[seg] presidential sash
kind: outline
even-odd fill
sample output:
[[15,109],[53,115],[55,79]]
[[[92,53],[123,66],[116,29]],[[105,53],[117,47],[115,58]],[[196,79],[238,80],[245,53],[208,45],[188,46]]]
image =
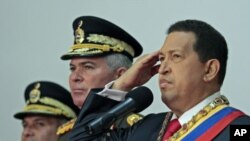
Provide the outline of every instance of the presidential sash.
[[244,113],[232,107],[228,106],[229,103],[226,98],[227,97],[221,96],[219,102],[215,100],[217,102],[212,102],[201,110],[201,111],[194,116],[193,117],[188,123],[184,124],[180,130],[171,137],[168,141],[198,141],[211,140],[217,135],[228,125],[235,119],[240,116],[244,115]]

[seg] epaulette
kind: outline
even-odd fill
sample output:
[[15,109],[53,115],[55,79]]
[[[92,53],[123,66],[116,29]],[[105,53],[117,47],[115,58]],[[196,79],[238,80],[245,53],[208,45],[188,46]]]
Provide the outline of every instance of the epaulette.
[[133,113],[134,114],[130,114],[127,118],[128,119],[126,119],[128,124],[131,126],[143,118],[143,116],[142,115]]
[[75,118],[71,120],[58,127],[57,132],[56,134],[59,135],[61,135],[69,131],[73,128],[74,124],[75,124],[76,118]]

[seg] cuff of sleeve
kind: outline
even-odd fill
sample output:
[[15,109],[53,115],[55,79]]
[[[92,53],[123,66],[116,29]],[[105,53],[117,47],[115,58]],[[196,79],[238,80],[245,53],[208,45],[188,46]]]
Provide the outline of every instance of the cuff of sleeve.
[[110,98],[111,99],[118,101],[122,101],[124,100],[127,93],[127,92],[119,90],[111,89],[112,85],[113,85],[114,81],[109,82],[108,84],[106,84],[104,88],[101,92],[97,93],[99,95]]

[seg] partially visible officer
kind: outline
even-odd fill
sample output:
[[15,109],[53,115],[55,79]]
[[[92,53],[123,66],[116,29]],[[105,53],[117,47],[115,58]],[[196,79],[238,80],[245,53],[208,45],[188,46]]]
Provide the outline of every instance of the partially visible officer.
[[[107,83],[112,81],[120,77],[133,63],[133,59],[141,54],[143,49],[139,42],[137,40],[124,30],[116,25],[104,19],[98,17],[88,16],[82,16],[77,18],[73,21],[74,41],[73,45],[66,54],[62,55],[61,60],[70,60],[69,66],[70,66],[71,73],[69,76],[69,83],[73,100],[80,110],[84,106],[84,102],[89,93],[91,88],[103,88]],[[143,117],[139,114],[131,113],[122,119],[118,119],[114,125],[110,128],[125,128],[131,125]],[[60,141],[67,140],[67,136],[69,132],[72,128],[76,120],[73,120],[61,126],[58,130],[58,134],[61,135]],[[117,101],[121,101],[120,96],[124,100],[125,95],[122,96],[118,93],[119,96],[115,95],[110,96],[115,99],[118,98]]]
[[22,111],[15,114],[14,117],[18,119],[22,120],[23,129],[22,134],[22,141],[58,141],[58,136],[56,133],[58,127],[64,123],[76,117],[79,111],[79,110],[74,104],[70,94],[66,89],[59,85],[53,82],[45,81],[37,81],[30,84],[26,87],[25,93],[25,97],[26,105]]

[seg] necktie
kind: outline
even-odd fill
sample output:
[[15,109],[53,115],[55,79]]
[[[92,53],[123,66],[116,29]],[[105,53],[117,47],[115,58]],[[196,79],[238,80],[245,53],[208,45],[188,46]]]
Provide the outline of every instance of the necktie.
[[167,128],[163,138],[163,141],[165,141],[171,137],[174,133],[178,131],[181,127],[180,123],[179,123],[178,119],[175,119],[171,121],[170,122],[167,126]]

